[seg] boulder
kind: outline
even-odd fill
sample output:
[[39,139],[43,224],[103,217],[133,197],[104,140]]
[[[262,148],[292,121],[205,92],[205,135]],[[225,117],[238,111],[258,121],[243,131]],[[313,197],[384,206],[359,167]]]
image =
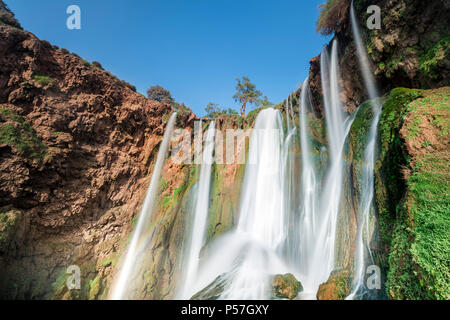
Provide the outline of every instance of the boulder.
[[328,280],[324,283],[320,285],[317,294],[317,300],[343,300],[350,294],[351,286],[351,272],[347,269],[340,269],[332,272]]
[[289,273],[282,275],[275,275],[272,280],[272,293],[274,298],[288,299],[292,300],[292,299],[296,298],[299,292],[303,291],[302,284],[296,279],[294,275]]

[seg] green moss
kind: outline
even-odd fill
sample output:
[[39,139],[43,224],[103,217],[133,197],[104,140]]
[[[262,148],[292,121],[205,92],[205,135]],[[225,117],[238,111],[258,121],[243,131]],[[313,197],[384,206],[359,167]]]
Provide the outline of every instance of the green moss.
[[[449,154],[445,147],[433,146],[433,153],[418,156],[414,154],[414,162],[406,151],[400,128],[405,135],[405,139],[413,141],[422,135],[421,121],[427,118],[438,119],[437,136],[448,138],[448,95],[445,90],[436,91],[422,91],[399,88],[393,90],[386,98],[380,124],[380,135],[381,143],[380,158],[375,168],[376,186],[376,200],[379,213],[380,233],[385,253],[389,247],[388,266],[382,266],[387,272],[386,292],[389,297],[395,299],[450,299],[450,243],[449,239],[450,221],[449,185],[450,177],[448,170]],[[427,140],[422,143],[422,147],[431,146],[431,142]],[[409,172],[409,178],[405,180],[405,172]],[[409,120],[405,125],[404,121],[407,116]]]
[[173,193],[171,195],[162,198],[161,203],[162,207],[165,208],[171,207],[177,203],[180,198],[184,193],[187,187],[187,184],[184,184],[179,187],[174,189]]
[[[212,169],[211,198],[209,210],[207,233],[207,243],[228,231],[234,226],[236,216],[239,204],[241,187],[245,171],[245,165],[239,165],[235,168],[236,172],[230,177],[229,166],[225,165],[220,165],[214,164]],[[246,144],[246,148],[248,148],[248,144]]]
[[[449,95],[438,92],[434,93],[414,102],[410,106],[410,111],[412,112],[423,106],[425,106],[429,109],[437,110],[431,114],[432,125],[439,130],[438,137],[441,138],[450,135],[450,120],[448,116],[445,116],[445,112],[448,112],[450,108],[450,99]],[[419,136],[420,132],[419,123],[420,125],[420,114],[415,114],[413,120],[413,125],[408,127],[409,133],[408,137],[413,138]],[[441,113],[442,110],[444,114]]]
[[97,299],[99,294],[101,290],[101,278],[102,277],[98,276],[93,280],[89,280],[89,293],[88,298],[89,300],[93,300]]
[[380,239],[380,252],[379,259],[383,272],[386,273],[389,267],[389,262],[388,251],[391,245],[393,231],[400,208],[399,205],[406,191],[406,184],[402,173],[404,169],[409,167],[410,157],[405,150],[403,141],[400,134],[400,129],[402,126],[407,113],[410,103],[421,96],[421,91],[403,88],[396,88],[384,98],[383,108],[379,124],[380,147],[379,154],[379,158],[375,166],[375,196],[378,215],[378,223]]
[[17,149],[18,152],[30,158],[31,159],[41,161],[47,154],[47,147],[37,136],[32,127],[20,116],[13,111],[5,108],[0,108],[0,119],[9,122],[3,123],[0,122],[0,144],[6,144]]
[[419,59],[419,69],[426,75],[433,79],[437,78],[439,75],[439,62],[443,60],[448,54],[450,46],[450,37],[447,36],[441,39],[424,53]]
[[392,299],[423,299],[424,295],[415,275],[415,266],[411,263],[410,244],[409,229],[398,223],[393,233],[393,239],[389,257],[389,266],[388,279],[386,285],[388,296]]
[[16,231],[18,225],[20,221],[20,213],[15,209],[11,206],[6,206],[4,207],[0,207],[0,253],[6,251],[9,244]]
[[66,289],[66,283],[69,276],[70,276],[65,269],[61,269],[59,273],[57,278],[56,279],[52,284],[53,289],[54,293],[54,297],[61,296]]
[[43,75],[35,74],[34,73],[33,78],[36,81],[40,84],[45,86],[50,84],[54,81],[51,77]]
[[332,272],[328,280],[318,288],[317,296],[319,300],[343,300],[350,294],[351,282],[352,284],[351,276],[351,272],[347,269],[337,269]]
[[115,266],[117,263],[117,256],[118,255],[114,254],[113,255],[106,258],[101,264],[104,267]]
[[408,202],[403,205],[403,215],[394,233],[393,248],[389,262],[390,266],[387,287],[392,298],[397,299],[441,299],[445,300],[450,298],[450,240],[449,236],[450,224],[450,197],[450,175],[448,171],[448,159],[439,155],[429,155],[418,162],[408,182],[409,192]]
[[372,123],[373,115],[372,103],[370,101],[366,101],[361,105],[357,111],[358,112],[353,122],[350,133],[350,139],[351,149],[353,153],[353,161],[359,164],[363,161],[364,153],[366,146],[368,141],[370,128]]

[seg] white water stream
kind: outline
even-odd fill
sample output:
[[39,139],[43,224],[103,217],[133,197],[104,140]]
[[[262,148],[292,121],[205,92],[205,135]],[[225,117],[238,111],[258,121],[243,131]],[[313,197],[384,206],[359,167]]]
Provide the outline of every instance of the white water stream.
[[138,251],[138,245],[142,242],[146,241],[148,239],[142,239],[146,229],[149,227],[155,202],[156,196],[158,192],[160,178],[162,169],[167,156],[170,143],[176,120],[176,113],[173,113],[170,118],[164,134],[153,171],[151,180],[146,194],[144,203],[140,213],[136,227],[134,231],[124,260],[117,279],[113,286],[111,298],[113,300],[127,299],[126,293],[129,282],[134,269]]

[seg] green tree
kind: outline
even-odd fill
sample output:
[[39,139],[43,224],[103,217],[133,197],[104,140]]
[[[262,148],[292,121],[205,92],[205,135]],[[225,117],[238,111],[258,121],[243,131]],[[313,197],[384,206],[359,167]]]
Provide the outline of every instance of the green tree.
[[211,118],[216,118],[221,115],[228,115],[226,114],[233,115],[238,115],[239,113],[235,110],[231,108],[225,109],[226,108],[221,108],[219,105],[212,102],[209,102],[205,109],[206,115],[206,117]]
[[205,111],[207,113],[207,117],[212,117],[221,111],[218,105],[212,102],[211,102],[206,106]]
[[269,101],[267,96],[263,96],[265,97],[262,99],[258,99],[257,103],[258,105],[263,107],[266,108],[272,107],[274,105],[273,103]]
[[239,115],[239,113],[235,110],[231,108],[228,108],[226,112],[227,114],[234,115]]
[[263,95],[260,91],[256,89],[256,86],[252,83],[251,83],[249,78],[244,76],[242,80],[238,78],[235,80],[237,81],[236,88],[236,93],[233,97],[235,101],[242,104],[241,110],[241,116],[245,117],[245,110],[247,104],[257,104],[259,98]]
[[172,97],[170,92],[162,87],[158,85],[150,87],[147,91],[147,95],[149,99],[163,103],[172,104],[174,103],[174,99]]

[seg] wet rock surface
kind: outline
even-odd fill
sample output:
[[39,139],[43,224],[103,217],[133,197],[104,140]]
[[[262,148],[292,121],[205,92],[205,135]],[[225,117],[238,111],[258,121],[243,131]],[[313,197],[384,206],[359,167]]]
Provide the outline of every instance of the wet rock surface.
[[289,273],[287,274],[274,276],[272,280],[272,294],[274,298],[291,299],[289,300],[295,299],[300,292],[303,291],[303,287],[301,283],[296,279],[294,275]]

